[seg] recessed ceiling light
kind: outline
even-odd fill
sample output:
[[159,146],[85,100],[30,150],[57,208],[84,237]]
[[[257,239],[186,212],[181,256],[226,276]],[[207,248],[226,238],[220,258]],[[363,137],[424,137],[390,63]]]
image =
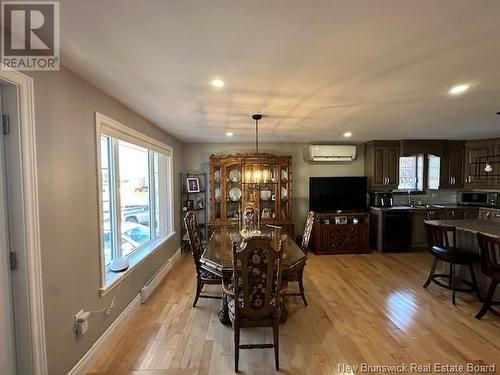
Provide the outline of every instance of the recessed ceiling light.
[[226,133],[226,134],[227,137],[231,137],[235,134],[233,132],[229,131],[227,132]]
[[217,88],[222,88],[225,84],[223,80],[219,79],[215,79],[211,81],[212,86],[213,86]]
[[454,95],[458,95],[463,93],[468,90],[470,86],[467,84],[461,84],[453,87],[449,90],[449,94]]
[[352,136],[352,133],[350,132],[346,132],[342,135],[347,138],[348,138]]

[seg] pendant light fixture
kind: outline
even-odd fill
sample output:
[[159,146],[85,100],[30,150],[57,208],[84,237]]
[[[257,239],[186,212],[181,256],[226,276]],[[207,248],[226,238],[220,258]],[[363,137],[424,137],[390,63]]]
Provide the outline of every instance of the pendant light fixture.
[[264,163],[259,152],[259,121],[264,117],[260,114],[253,114],[252,118],[255,122],[255,161],[250,163],[246,162],[246,165],[244,177],[246,183],[255,184],[265,184],[271,182],[272,177],[272,173],[269,168],[268,161]]

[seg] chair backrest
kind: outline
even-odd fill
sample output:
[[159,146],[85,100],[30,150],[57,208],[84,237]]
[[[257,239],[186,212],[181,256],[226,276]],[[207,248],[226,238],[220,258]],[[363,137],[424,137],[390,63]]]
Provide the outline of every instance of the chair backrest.
[[250,229],[256,229],[257,227],[258,219],[259,215],[258,210],[257,208],[250,204],[244,207],[243,212],[243,224],[242,222],[243,227]]
[[481,264],[483,273],[490,274],[494,271],[499,272],[500,270],[500,238],[493,236],[480,233],[477,233],[478,242],[481,254]]
[[434,246],[438,247],[451,249],[455,248],[456,244],[456,229],[452,226],[438,225],[427,223],[425,223],[425,226],[427,234],[427,240],[430,249]]
[[193,211],[190,211],[185,214],[184,221],[189,240],[190,246],[197,272],[199,272],[201,264],[200,263],[200,258],[203,252],[203,247],[198,230],[198,224],[196,216]]
[[309,243],[312,230],[314,222],[314,215],[315,215],[313,211],[310,211],[307,216],[306,223],[303,235],[301,245],[301,249],[305,252],[303,253],[307,254],[309,247]]
[[272,245],[273,240],[269,237],[260,236],[250,238],[243,242],[241,248],[237,243],[233,243],[233,263],[234,269],[233,278],[235,286],[235,301],[243,301],[242,307],[239,303],[235,303],[235,317],[244,316],[246,319],[257,320],[275,315],[279,306],[279,297],[281,282],[282,255],[283,241],[279,242],[278,249],[275,250]]

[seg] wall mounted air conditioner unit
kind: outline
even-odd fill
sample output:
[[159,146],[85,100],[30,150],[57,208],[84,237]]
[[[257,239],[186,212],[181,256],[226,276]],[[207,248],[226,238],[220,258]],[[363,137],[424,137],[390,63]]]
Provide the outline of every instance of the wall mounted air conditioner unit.
[[351,162],[355,159],[356,155],[356,145],[309,145],[309,160],[317,162]]

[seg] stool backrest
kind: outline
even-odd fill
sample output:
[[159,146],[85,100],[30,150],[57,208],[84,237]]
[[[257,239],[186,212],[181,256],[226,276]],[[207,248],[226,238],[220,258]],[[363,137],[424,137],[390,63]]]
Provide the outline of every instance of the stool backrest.
[[493,271],[500,272],[500,238],[493,236],[480,233],[477,233],[478,242],[481,254],[481,265],[483,273],[488,274]]
[[427,239],[429,247],[431,248],[434,246],[444,248],[455,248],[456,244],[456,229],[452,226],[438,225],[427,223],[425,223],[425,226],[427,234]]

